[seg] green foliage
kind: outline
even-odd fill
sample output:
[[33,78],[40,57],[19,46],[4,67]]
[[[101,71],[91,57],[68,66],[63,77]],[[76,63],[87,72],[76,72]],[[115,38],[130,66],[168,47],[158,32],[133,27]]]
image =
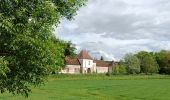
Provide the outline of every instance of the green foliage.
[[75,51],[76,51],[75,45],[72,44],[70,40],[69,42],[64,42],[64,49],[65,47],[64,55],[67,56],[75,57],[76,55]]
[[144,69],[145,65],[144,67],[143,62],[144,57],[148,55],[149,53],[145,51],[141,51],[139,52],[136,54],[135,54],[138,58],[140,61],[141,74],[142,73],[144,73]]
[[60,23],[60,19],[63,18],[72,19],[78,9],[84,4],[86,0],[29,0],[0,0],[0,52],[4,57],[0,59],[0,61],[2,66],[0,70],[2,75],[0,75],[1,82],[0,83],[0,90],[2,93],[6,91],[15,94],[21,94],[27,97],[30,90],[30,85],[38,86],[44,82],[45,78],[52,70],[64,65],[64,61],[63,61],[65,50],[65,46],[52,35],[53,31],[54,25],[58,25]]
[[[53,42],[53,46],[50,47],[53,47],[49,50],[53,50],[50,52],[53,52],[53,55],[54,59],[58,59],[56,60],[55,61],[55,65],[57,65],[55,68],[54,65],[52,70],[51,70],[53,74],[58,73],[61,69],[61,68],[65,66],[64,58],[67,56],[74,57],[76,56],[76,52],[75,54],[76,49],[74,45],[69,41],[69,42],[58,39],[55,39],[54,37]],[[54,53],[55,51],[57,53]]]
[[136,54],[136,55],[140,60],[141,72],[143,73],[147,73],[145,74],[152,73],[150,74],[154,73],[157,73],[159,69],[159,67],[156,61],[154,53],[150,53],[145,51],[142,51]]
[[140,73],[140,61],[139,60],[135,55],[131,54],[126,54],[124,58],[125,65],[127,68],[128,73],[132,74],[136,74]]
[[124,65],[122,61],[119,62],[119,63],[113,66],[113,72],[112,70],[113,75],[122,75],[127,74],[127,69],[125,65]]
[[9,68],[7,67],[8,63],[4,58],[5,57],[0,57],[0,76],[5,77],[6,77],[6,72],[9,72]]
[[164,67],[161,65],[161,61],[164,57],[165,58],[166,55],[170,54],[170,51],[162,50],[160,52],[156,52],[155,55],[157,62],[160,63],[160,67]]
[[170,52],[168,51],[162,51],[164,50],[161,51],[156,53],[155,56],[156,54],[156,59],[159,65],[160,69],[159,73],[164,74],[170,74]]
[[162,74],[170,74],[170,52],[168,52],[165,54],[164,55],[161,59],[160,57],[159,59],[158,62],[159,60],[160,72]]
[[158,65],[154,58],[150,55],[145,55],[147,56],[144,56],[142,63],[143,68],[143,72],[147,74],[149,73],[153,74],[151,73],[157,73],[158,71]]

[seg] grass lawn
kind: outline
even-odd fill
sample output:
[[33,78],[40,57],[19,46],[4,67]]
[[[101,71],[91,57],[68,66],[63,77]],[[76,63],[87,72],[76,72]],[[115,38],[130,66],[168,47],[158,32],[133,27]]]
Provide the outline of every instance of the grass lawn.
[[31,94],[29,98],[25,99],[24,97],[20,96],[14,96],[10,94],[1,94],[0,96],[0,100],[170,100],[170,80],[169,76],[164,77],[164,76],[159,77],[141,76],[115,76],[107,77],[105,76],[98,78],[90,76],[91,77],[81,76],[76,76],[68,77],[60,78],[62,77],[57,78],[54,76],[50,78],[48,82],[47,82],[45,86],[34,88],[33,89]]

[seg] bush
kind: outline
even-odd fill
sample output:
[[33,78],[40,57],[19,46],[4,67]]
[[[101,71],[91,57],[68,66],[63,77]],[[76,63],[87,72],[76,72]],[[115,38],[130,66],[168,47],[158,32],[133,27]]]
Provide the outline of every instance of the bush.
[[127,74],[127,71],[125,66],[120,64],[116,64],[113,68],[113,73],[112,71],[113,75],[116,75]]
[[162,74],[169,74],[170,76],[170,67],[163,67],[162,69],[161,67],[159,73]]

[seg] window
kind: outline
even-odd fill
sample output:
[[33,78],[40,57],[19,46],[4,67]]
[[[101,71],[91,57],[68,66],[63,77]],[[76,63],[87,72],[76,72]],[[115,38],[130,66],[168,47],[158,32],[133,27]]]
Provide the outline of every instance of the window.
[[90,66],[90,61],[88,63]]

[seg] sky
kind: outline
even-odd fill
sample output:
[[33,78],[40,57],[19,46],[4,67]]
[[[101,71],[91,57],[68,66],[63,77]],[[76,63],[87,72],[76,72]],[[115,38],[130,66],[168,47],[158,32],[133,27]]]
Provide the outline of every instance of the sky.
[[77,53],[82,49],[88,50],[91,55],[95,58],[99,58],[103,55],[105,60],[118,60],[123,58],[126,53],[135,53],[141,51],[153,51],[155,52],[163,49],[166,50],[170,50],[170,0],[89,0],[86,5],[79,10],[74,18],[74,20],[70,21],[63,19],[58,27],[55,31],[55,35],[60,38],[65,40],[70,41],[75,44],[77,49]]

